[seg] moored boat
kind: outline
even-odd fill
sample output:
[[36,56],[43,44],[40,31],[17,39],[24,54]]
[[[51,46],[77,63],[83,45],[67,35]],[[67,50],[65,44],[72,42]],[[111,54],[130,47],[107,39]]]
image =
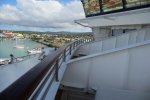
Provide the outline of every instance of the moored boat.
[[15,45],[17,46],[15,46],[12,48],[22,49],[25,47],[23,46]]
[[10,61],[10,59],[0,59],[0,65],[8,64]]
[[38,53],[42,53],[42,48],[44,47],[36,47],[30,50],[27,50],[28,53],[33,53],[31,54]]

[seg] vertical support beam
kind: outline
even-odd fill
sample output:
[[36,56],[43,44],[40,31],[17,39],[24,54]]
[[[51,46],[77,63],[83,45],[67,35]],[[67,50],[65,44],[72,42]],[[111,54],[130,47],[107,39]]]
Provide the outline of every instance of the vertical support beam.
[[76,49],[77,42],[78,41],[73,42],[75,43],[75,47]]
[[100,6],[100,13],[104,12],[103,11],[103,9],[102,0],[99,0]]
[[95,37],[92,37],[92,41],[95,41],[94,38]]
[[125,33],[125,29],[123,29],[123,33]]
[[80,41],[80,46],[82,43],[82,38]]
[[58,64],[59,60],[57,59],[56,61],[55,68],[56,80],[56,82],[60,81],[58,79]]
[[82,42],[80,39],[79,45],[83,43]]
[[82,44],[84,44],[84,39],[82,39]]
[[70,45],[70,54],[71,56],[72,49],[72,45]]
[[86,39],[84,39],[84,43],[86,43]]
[[73,49],[75,49],[75,42],[73,42]]
[[80,40],[78,40],[78,45],[80,45]]
[[65,63],[66,59],[66,48],[64,51],[64,56],[63,60]]
[[78,39],[76,47],[79,45],[79,41]]
[[127,4],[127,1],[126,0],[122,0],[123,9],[125,9]]

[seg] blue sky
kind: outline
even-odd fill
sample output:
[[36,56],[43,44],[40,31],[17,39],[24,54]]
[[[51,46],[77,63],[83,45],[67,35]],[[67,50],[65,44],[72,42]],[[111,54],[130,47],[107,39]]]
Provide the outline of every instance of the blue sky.
[[[16,5],[16,0],[0,0],[0,6],[4,4],[7,4]],[[59,0],[61,3],[66,4],[66,3],[72,1],[70,0]]]
[[64,4],[65,4],[70,1],[72,0],[58,0],[61,2]]
[[0,6],[4,4],[16,5],[16,0],[0,0]]
[[85,16],[82,4],[80,1],[81,0],[44,0],[47,2],[38,2],[39,0],[0,0],[0,29],[3,30],[18,30],[43,31],[43,30],[46,31],[79,31],[77,32],[84,31],[91,31],[91,29],[83,27],[82,26],[75,23],[74,24],[74,20],[82,19],[86,17]]

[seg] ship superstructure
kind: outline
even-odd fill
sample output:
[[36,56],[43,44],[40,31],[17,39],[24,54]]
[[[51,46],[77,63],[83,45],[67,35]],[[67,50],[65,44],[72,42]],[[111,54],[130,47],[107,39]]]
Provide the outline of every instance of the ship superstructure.
[[7,99],[21,99],[54,100],[150,100],[150,18],[150,0],[82,0],[83,5],[86,17],[85,19],[77,20],[75,22],[81,25],[86,26],[92,28],[93,35],[94,37],[87,39],[78,40],[74,42],[60,48],[54,53],[48,56],[40,63],[30,70],[20,78],[7,88],[0,93],[0,98]]

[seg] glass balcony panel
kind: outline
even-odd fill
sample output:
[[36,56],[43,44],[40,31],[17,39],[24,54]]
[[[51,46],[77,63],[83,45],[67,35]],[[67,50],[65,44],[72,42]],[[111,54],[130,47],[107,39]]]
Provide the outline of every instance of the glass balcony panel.
[[[121,9],[123,10],[119,10],[122,11],[131,10],[127,8],[135,8],[136,10],[135,6],[136,8],[137,6],[137,10],[139,6],[143,7],[147,7],[144,5],[146,5],[150,4],[150,0],[125,0],[124,3],[125,1],[124,6],[125,8],[123,9],[123,1],[121,0],[102,0],[102,4],[100,4],[100,0],[82,0],[83,6],[85,11],[85,15],[88,16],[92,16],[90,15],[95,16],[97,14],[105,14],[105,12],[110,12],[110,13],[120,9]],[[101,6],[100,5],[102,5],[102,9]],[[102,10],[102,13],[101,11]]]
[[88,0],[83,0],[83,4],[84,10],[86,15],[89,15],[89,7],[90,9],[89,4]]
[[83,4],[86,15],[96,14],[100,13],[100,5],[99,0],[83,0]]
[[104,12],[116,10],[121,9],[123,8],[122,4],[122,0],[102,0],[103,10]]
[[148,4],[150,4],[150,0],[126,0],[127,2],[127,7],[126,5],[127,8],[131,7],[140,6]]

